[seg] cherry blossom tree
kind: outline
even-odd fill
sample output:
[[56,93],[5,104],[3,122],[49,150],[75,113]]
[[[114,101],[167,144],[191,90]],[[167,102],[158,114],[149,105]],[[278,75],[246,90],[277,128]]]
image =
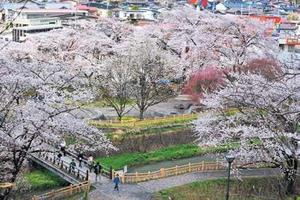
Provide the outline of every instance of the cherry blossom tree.
[[108,104],[110,106],[116,111],[119,120],[121,121],[123,116],[132,109],[126,107],[132,102],[133,94],[133,89],[132,85],[133,77],[132,68],[133,62],[131,57],[112,56],[107,59],[102,64],[104,69],[101,73],[94,76],[93,78],[94,86],[99,92],[101,98],[105,100]]
[[[68,103],[69,101],[86,100],[92,99],[92,94],[86,86],[88,82],[84,75],[84,69],[79,66],[72,65],[53,60],[50,62],[46,59],[42,61],[41,57],[35,58],[35,51],[27,52],[30,43],[20,44],[12,43],[1,52],[0,59],[0,163],[0,181],[14,182],[21,171],[29,155],[36,152],[50,150],[48,143],[58,143],[63,139],[65,134],[69,134],[75,137],[86,141],[86,145],[91,149],[104,149],[112,147],[110,143],[102,133],[98,129],[88,126],[86,122],[81,119],[76,118],[73,112],[78,108]],[[9,193],[9,190],[0,197],[5,199]]]
[[250,60],[254,58],[265,57],[273,57],[277,52],[275,43],[271,38],[265,37],[265,32],[272,24],[262,23],[247,17],[227,15],[217,15],[204,11],[199,13],[194,9],[187,7],[181,7],[178,9],[174,9],[170,11],[162,13],[160,19],[160,23],[153,32],[154,37],[158,38],[162,47],[176,54],[180,59],[182,64],[186,69],[190,69],[192,72],[204,66],[219,66],[225,68],[231,68],[242,67]]
[[99,68],[103,60],[107,57],[114,54],[116,45],[122,42],[132,34],[132,26],[118,22],[108,18],[107,20],[95,21],[90,22],[86,21],[76,24],[76,26],[67,27],[55,30],[30,37],[27,40],[27,44],[30,48],[26,50],[34,57],[41,60],[46,60],[50,62],[62,62],[77,66],[84,67],[85,69],[96,70],[102,70]]
[[[300,75],[289,73],[279,76],[275,79],[269,80],[261,75],[253,74],[230,74],[235,78],[234,82],[227,80],[226,87],[211,94],[206,95],[203,104],[213,111],[204,117],[201,117],[195,122],[199,143],[209,145],[216,145],[234,141],[240,142],[240,146],[231,153],[235,154],[236,158],[245,165],[260,162],[272,163],[281,168],[285,182],[285,189],[286,193],[290,194],[294,192],[298,164],[297,155],[297,140],[300,140],[300,133],[296,130],[299,126],[300,116]],[[233,114],[229,114],[223,111],[229,108],[238,108],[237,112]]]
[[139,110],[139,118],[143,120],[145,111],[150,107],[164,101],[175,95],[175,91],[170,82],[178,73],[177,67],[178,65],[176,57],[171,53],[164,50],[157,45],[157,39],[149,37],[149,34],[142,29],[137,29],[130,39],[118,46],[119,54],[127,58],[131,62],[130,65],[132,77],[131,82],[132,92],[132,96]]

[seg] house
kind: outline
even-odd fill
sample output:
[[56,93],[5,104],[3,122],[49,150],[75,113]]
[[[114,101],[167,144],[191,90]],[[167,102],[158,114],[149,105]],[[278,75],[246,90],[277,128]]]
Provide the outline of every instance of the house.
[[298,22],[282,22],[282,23],[278,25],[277,30],[278,33],[285,34],[295,34],[300,35],[300,31],[299,26],[297,23]]
[[[22,11],[21,14],[28,12],[24,15],[30,15],[28,11],[29,9],[32,14],[31,16],[36,17],[34,11],[38,16],[45,11],[52,10],[56,10],[55,14],[59,15],[60,14],[64,15],[67,12],[74,12],[75,10],[73,5],[69,3],[42,3],[30,1],[29,2],[19,3],[4,3],[0,4],[0,10],[2,14],[0,16],[2,20],[2,21],[7,22],[15,18],[19,11]],[[48,11],[48,13],[46,15],[50,13]]]
[[119,8],[119,3],[117,2],[112,2],[105,1],[101,2],[91,2],[83,5],[85,5],[89,7],[93,7],[97,9],[97,14],[98,16],[103,18],[110,17],[115,16],[113,17],[118,17],[120,9]]
[[75,7],[77,8],[76,9],[83,11],[87,11],[89,15],[93,16],[97,15],[97,8],[88,6],[86,5],[79,5]]
[[156,21],[159,13],[160,12],[154,9],[146,8],[135,9],[127,8],[123,8],[119,13],[119,19],[122,20],[137,21],[141,20],[150,21]]

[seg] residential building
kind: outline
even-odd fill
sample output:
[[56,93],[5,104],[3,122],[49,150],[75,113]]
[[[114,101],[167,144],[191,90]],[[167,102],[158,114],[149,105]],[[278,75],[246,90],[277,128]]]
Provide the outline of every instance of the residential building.
[[59,18],[55,18],[51,17],[52,18],[46,18],[26,19],[19,19],[14,22],[14,26],[12,30],[12,40],[17,42],[21,42],[25,41],[27,36],[30,34],[36,33],[49,31],[55,29],[62,28],[61,20]]
[[133,10],[131,9],[124,9],[120,11],[119,15],[119,19],[122,20],[132,20],[136,21],[139,20],[154,21],[156,20],[159,13],[157,10],[147,9],[149,8],[144,8],[142,9]]
[[93,7],[97,9],[97,15],[102,18],[110,17],[115,16],[113,17],[118,17],[119,15],[120,8],[119,7],[119,3],[115,1],[114,2],[110,2],[106,1],[107,2],[102,1],[104,2],[91,2],[84,5],[87,5],[89,7]]

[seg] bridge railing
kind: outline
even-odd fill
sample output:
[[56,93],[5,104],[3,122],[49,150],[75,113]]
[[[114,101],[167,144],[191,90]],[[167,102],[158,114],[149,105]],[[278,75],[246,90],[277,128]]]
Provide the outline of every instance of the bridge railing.
[[41,152],[37,154],[36,153],[37,157],[38,158],[46,161],[50,166],[54,166],[58,168],[64,172],[70,175],[76,179],[82,181],[87,181],[89,178],[89,171],[84,171],[81,169],[77,167],[72,168],[70,165],[70,163],[68,163],[62,160],[57,159],[55,156],[52,156],[47,153],[43,153]]
[[[112,171],[111,167],[109,167],[105,165],[102,163],[100,163],[102,167],[102,172],[101,174],[106,177],[109,178],[112,176],[112,174],[111,176]],[[77,158],[75,153],[71,151],[66,151],[67,155],[68,155],[75,159]],[[87,165],[89,164],[88,162],[88,158],[85,156],[84,155],[82,162]]]
[[4,182],[5,183],[0,183],[0,189],[6,189],[14,187],[14,183]]
[[72,185],[56,190],[40,195],[37,196],[33,196],[32,200],[49,200],[64,199],[73,195],[75,195],[82,192],[89,192],[90,188],[90,184],[91,185],[89,181],[86,181],[78,184]]

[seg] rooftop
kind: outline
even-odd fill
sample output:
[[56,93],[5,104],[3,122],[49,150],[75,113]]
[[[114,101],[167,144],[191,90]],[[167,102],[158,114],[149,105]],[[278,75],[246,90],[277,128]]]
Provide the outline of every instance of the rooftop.
[[29,31],[32,30],[38,30],[49,29],[62,28],[62,26],[60,25],[54,24],[52,25],[40,25],[32,26],[16,27],[13,29],[18,30]]

